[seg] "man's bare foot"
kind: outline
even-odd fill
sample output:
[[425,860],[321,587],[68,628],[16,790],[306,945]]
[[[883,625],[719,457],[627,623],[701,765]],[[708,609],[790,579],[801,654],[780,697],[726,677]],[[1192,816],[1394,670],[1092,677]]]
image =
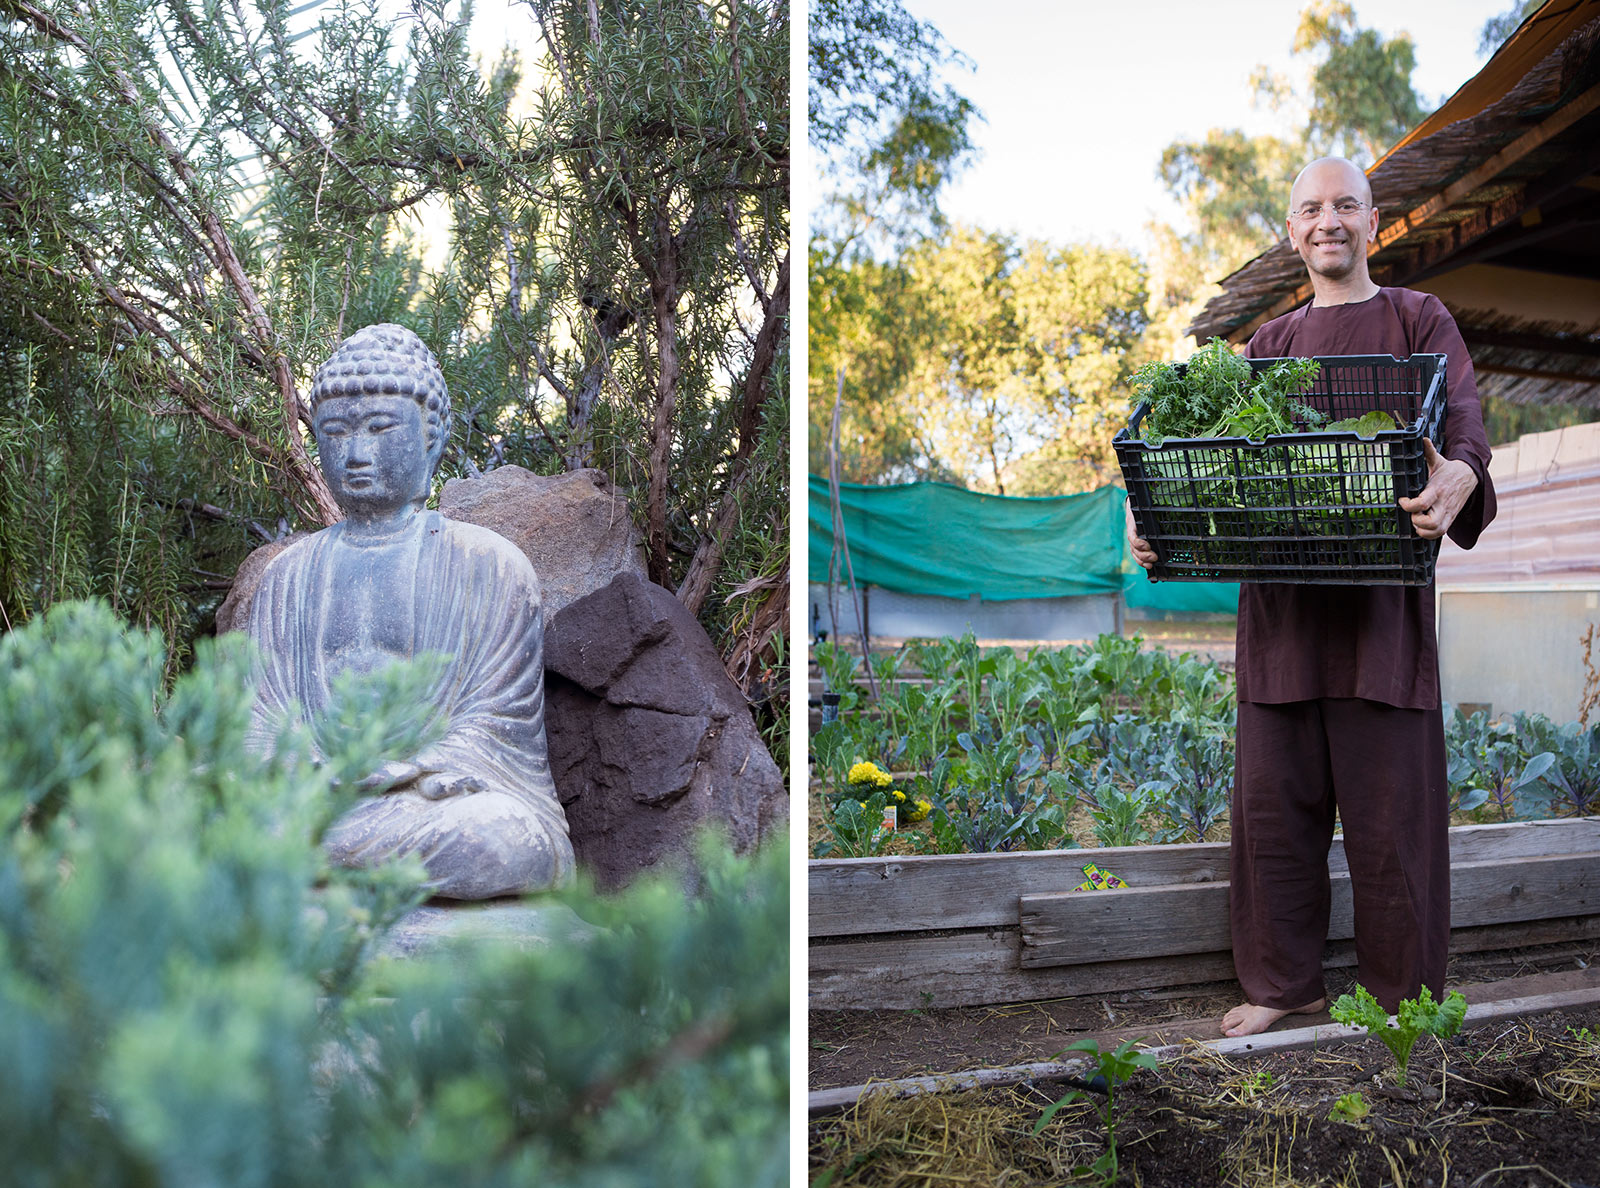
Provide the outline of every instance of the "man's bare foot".
[[1224,1035],[1232,1037],[1255,1035],[1263,1032],[1280,1019],[1291,1014],[1313,1014],[1322,1011],[1326,1004],[1325,998],[1320,998],[1299,1008],[1287,1009],[1276,1009],[1245,1003],[1230,1010],[1222,1021],[1221,1028]]

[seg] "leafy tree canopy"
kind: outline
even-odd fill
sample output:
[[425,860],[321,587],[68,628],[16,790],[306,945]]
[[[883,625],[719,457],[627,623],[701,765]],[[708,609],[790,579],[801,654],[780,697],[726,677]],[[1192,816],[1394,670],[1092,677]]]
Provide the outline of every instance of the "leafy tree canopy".
[[[629,496],[647,543],[650,575],[701,616],[746,690],[762,701],[787,611],[789,16],[784,0],[647,1],[626,5],[540,0],[515,10],[537,31],[538,60],[526,64],[509,52],[482,68],[467,53],[468,7],[418,0],[404,23],[379,18],[369,0],[253,0],[198,9],[185,0],[82,6],[58,0],[0,0],[0,626],[15,626],[60,599],[98,593],[141,623],[160,626],[181,660],[250,545],[339,516],[314,463],[303,394],[315,368],[353,329],[382,320],[410,326],[438,355],[458,413],[444,478],[514,463],[545,474],[597,465]],[[441,264],[424,264],[412,219],[424,210],[445,230]]]
[[1526,19],[1543,6],[1546,0],[1520,0],[1505,11],[1486,20],[1481,30],[1478,51],[1481,56],[1491,55],[1509,38]]
[[1092,489],[1108,480],[1114,467],[1109,450],[1129,354],[1145,325],[1145,272],[1137,257],[1119,249],[1018,240],[1008,235],[958,225],[910,249],[893,266],[866,261],[817,269],[813,277],[811,389],[813,467],[822,474],[838,372],[845,373],[840,432],[841,476],[850,481],[899,481],[936,477],[1003,493]]
[[1288,191],[1297,172],[1309,160],[1328,154],[1345,155],[1365,168],[1430,110],[1411,84],[1416,52],[1405,32],[1388,39],[1358,25],[1353,7],[1345,0],[1316,0],[1301,11],[1292,44],[1293,57],[1306,68],[1302,87],[1261,67],[1253,77],[1257,101],[1277,112],[1289,129],[1284,134],[1251,136],[1238,129],[1212,129],[1202,139],[1175,141],[1163,150],[1158,169],[1165,188],[1182,204],[1190,224],[1185,228],[1153,227],[1151,331],[1145,348],[1148,358],[1169,358],[1194,349],[1184,328],[1217,290],[1214,283],[1283,237]]
[[832,259],[842,259],[846,252],[882,252],[941,225],[937,191],[973,157],[970,124],[981,117],[972,103],[937,76],[942,67],[967,65],[930,23],[916,20],[897,0],[821,0],[811,6],[808,43],[810,134],[833,188],[813,216],[813,246],[827,242]]

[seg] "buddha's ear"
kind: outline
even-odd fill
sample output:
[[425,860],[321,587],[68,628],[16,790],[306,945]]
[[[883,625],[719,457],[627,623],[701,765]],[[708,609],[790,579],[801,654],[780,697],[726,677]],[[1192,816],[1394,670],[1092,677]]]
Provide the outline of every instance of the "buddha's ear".
[[443,454],[448,444],[448,432],[443,426],[434,428],[428,435],[429,439],[427,454],[430,465],[429,475],[430,479],[438,472],[442,459]]

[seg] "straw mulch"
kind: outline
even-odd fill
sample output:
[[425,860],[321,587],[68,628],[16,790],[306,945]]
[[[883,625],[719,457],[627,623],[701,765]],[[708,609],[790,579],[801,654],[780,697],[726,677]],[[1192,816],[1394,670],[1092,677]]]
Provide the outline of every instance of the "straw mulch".
[[[1443,1043],[1424,1036],[1413,1051],[1407,1089],[1396,1088],[1388,1051],[1375,1041],[1347,1042],[1328,1048],[1228,1059],[1203,1049],[1137,1077],[1119,1092],[1116,1103],[1121,1172],[1116,1184],[1156,1188],[1374,1188],[1383,1184],[1403,1188],[1600,1188],[1600,1007],[1487,1024]],[[1049,1185],[1095,1181],[1072,1173],[1106,1152],[1096,1108],[1084,1102],[1066,1107],[1037,1137],[1031,1133],[1042,1110],[1064,1090],[1057,1084],[902,1098],[868,1097],[847,1113],[814,1120],[809,1131],[812,1188]],[[1359,1092],[1369,1112],[1358,1123],[1329,1119],[1337,1098]]]

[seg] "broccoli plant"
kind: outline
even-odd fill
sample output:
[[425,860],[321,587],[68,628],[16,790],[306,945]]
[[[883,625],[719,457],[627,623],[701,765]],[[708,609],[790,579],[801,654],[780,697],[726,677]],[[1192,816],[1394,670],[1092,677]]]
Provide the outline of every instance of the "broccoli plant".
[[1457,992],[1451,992],[1442,1003],[1435,1003],[1429,989],[1424,985],[1415,999],[1402,1000],[1394,1027],[1389,1026],[1387,1013],[1366,988],[1358,985],[1354,996],[1346,994],[1337,999],[1330,1012],[1334,1020],[1347,1025],[1362,1027],[1385,1044],[1395,1057],[1397,1068],[1397,1084],[1404,1088],[1410,1054],[1416,1039],[1423,1033],[1447,1039],[1459,1030],[1467,1011],[1466,999]]
[[1228,815],[1234,768],[1233,744],[1230,737],[1198,729],[1185,722],[1174,722],[1161,730],[1164,745],[1161,764],[1165,778],[1162,782],[1165,793],[1158,805],[1167,827],[1162,831],[1161,840],[1169,842],[1190,839],[1205,842],[1208,831]]
[[936,808],[932,829],[942,851],[981,853],[1070,846],[1071,841],[1067,823],[1067,806],[1073,794],[1067,779],[1059,772],[1042,772],[1042,756],[1039,748],[1008,742],[984,743],[963,732],[957,740],[968,756],[964,765],[951,779],[947,794],[933,797]]
[[1600,812],[1600,722],[1586,729],[1577,722],[1571,722],[1548,734],[1546,740],[1553,762],[1547,766],[1540,778],[1552,793],[1551,806],[1561,816],[1585,816]]
[[1557,757],[1541,742],[1546,734],[1532,718],[1517,722],[1490,722],[1482,710],[1467,717],[1455,708],[1447,719],[1446,738],[1451,757],[1448,768],[1452,811],[1484,810],[1503,821],[1540,815],[1535,806],[1550,795],[1540,782]]

